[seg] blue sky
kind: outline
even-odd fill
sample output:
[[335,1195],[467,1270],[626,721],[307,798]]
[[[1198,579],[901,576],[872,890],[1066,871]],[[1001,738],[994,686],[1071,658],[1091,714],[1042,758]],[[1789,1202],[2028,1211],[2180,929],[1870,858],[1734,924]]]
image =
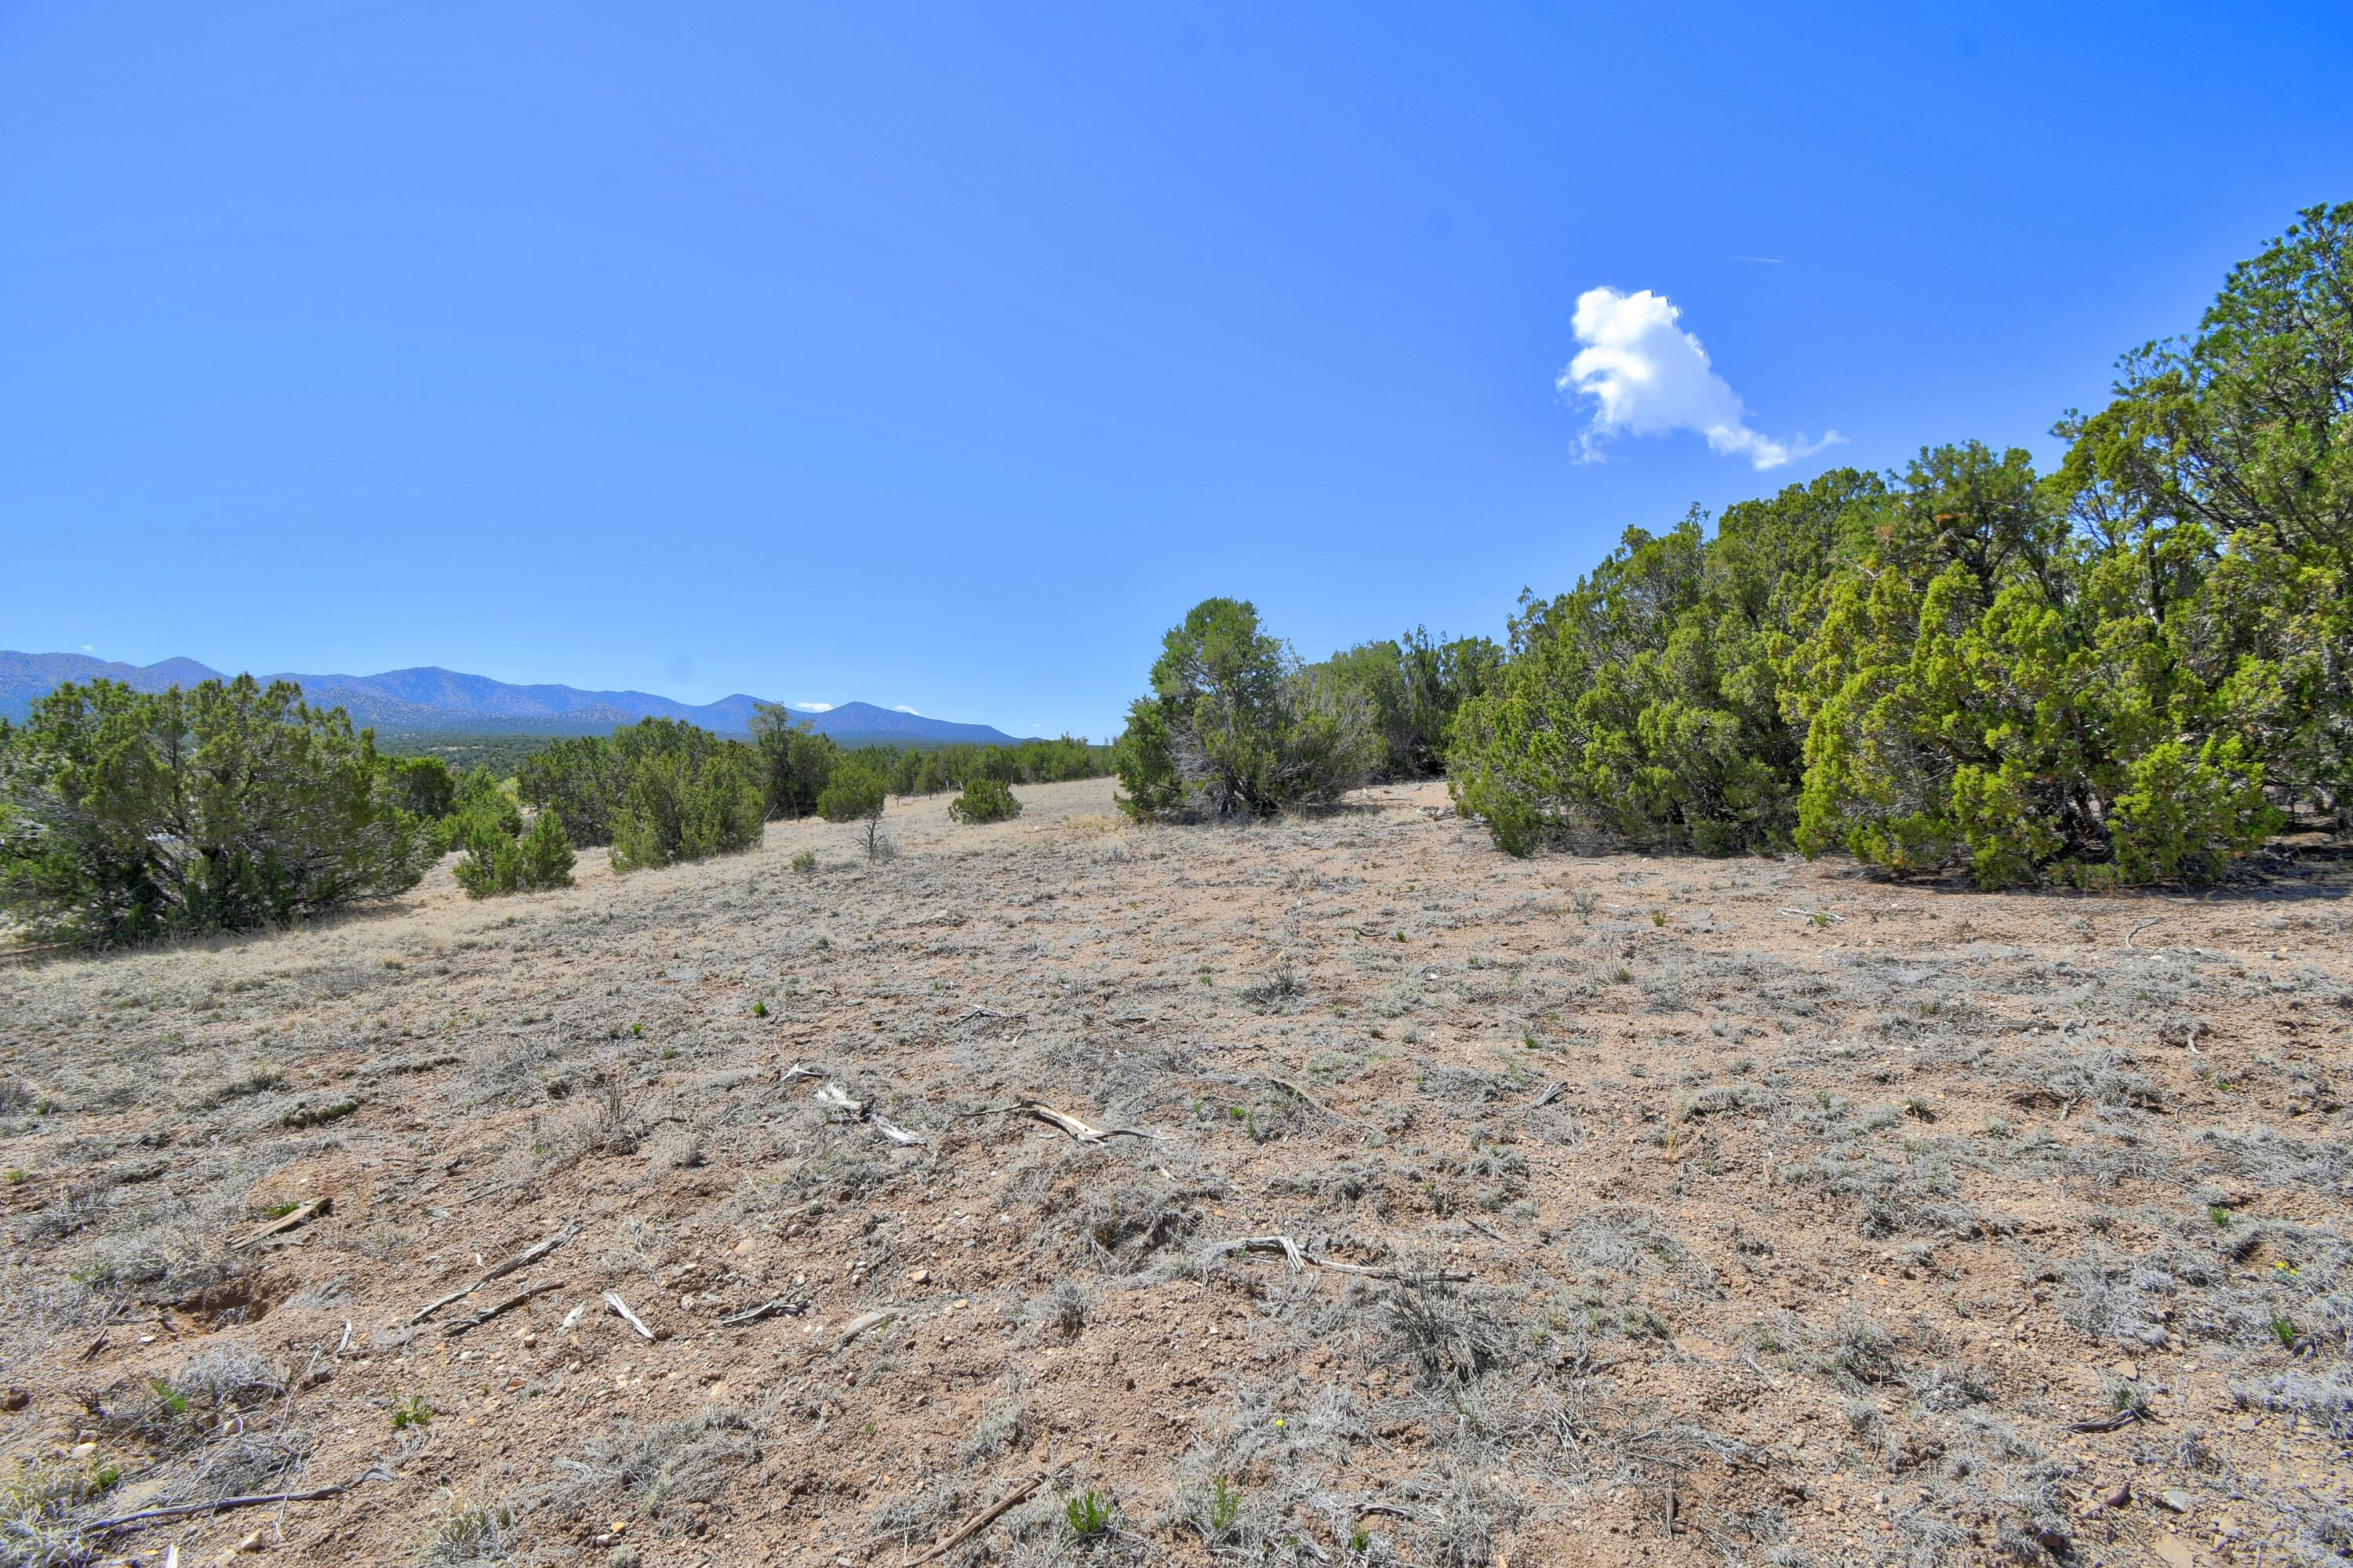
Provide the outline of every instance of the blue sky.
[[1848,462],[1884,468],[1929,441],[1972,437],[2052,454],[2052,418],[2101,399],[2117,351],[2190,324],[2226,269],[2312,202],[2353,198],[2353,6],[2116,5],[865,6],[347,4],[105,6],[0,2],[0,647],[356,673],[431,662],[518,681],[899,705],[1024,731],[1113,731],[1167,626],[1206,594],[1246,596],[1309,656],[1410,625],[1500,635],[1520,588],[1563,590],[1630,524],[1657,525]]

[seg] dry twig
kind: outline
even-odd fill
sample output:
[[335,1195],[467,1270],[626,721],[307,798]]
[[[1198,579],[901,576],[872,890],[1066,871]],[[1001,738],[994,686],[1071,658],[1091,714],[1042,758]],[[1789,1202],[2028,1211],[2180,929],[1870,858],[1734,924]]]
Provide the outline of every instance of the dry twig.
[[806,1297],[779,1297],[743,1311],[723,1317],[720,1320],[723,1327],[744,1326],[776,1315],[796,1316],[805,1311],[808,1304]]
[[248,1507],[324,1499],[339,1496],[348,1488],[339,1484],[307,1491],[235,1496],[213,1501],[166,1506],[100,1520],[79,1527],[86,1533],[109,1532],[138,1524]]
[[840,1349],[866,1331],[887,1323],[891,1320],[892,1314],[884,1310],[873,1310],[854,1319],[843,1328],[837,1339],[835,1349]]
[[976,1536],[1003,1514],[1032,1495],[1046,1479],[1045,1472],[1039,1472],[1027,1478],[997,1502],[919,1556],[909,1560],[908,1568],[916,1568],[941,1557]]
[[331,1211],[332,1200],[331,1196],[323,1196],[299,1207],[231,1245],[232,1250],[242,1250],[269,1237],[290,1230]]
[[1077,1118],[1034,1099],[1025,1097],[1008,1109],[1025,1110],[1035,1118],[1060,1128],[1079,1143],[1099,1144],[1113,1138],[1124,1136],[1147,1139],[1156,1136],[1144,1130],[1128,1128],[1096,1128]]
[[447,1326],[445,1332],[451,1337],[466,1332],[530,1301],[537,1297],[564,1287],[565,1280],[549,1280],[532,1286],[496,1304],[481,1309],[470,1318]]
[[1240,1252],[1282,1255],[1294,1272],[1305,1266],[1378,1279],[1432,1278],[1451,1283],[1468,1282],[1471,1275],[1442,1272],[1430,1273],[1359,1266],[1321,1256],[1300,1246],[1292,1237],[1278,1234],[1261,1237],[1240,1238],[1222,1244],[1216,1249],[1221,1253]]
[[616,1314],[620,1317],[638,1333],[649,1343],[657,1339],[657,1333],[645,1324],[616,1292],[607,1291],[602,1294],[602,1300]]
[[493,1266],[470,1285],[437,1298],[417,1310],[407,1321],[407,1326],[415,1326],[443,1308],[469,1297],[484,1285],[531,1266],[577,1237],[584,1227],[580,1222],[574,1222],[560,1232]]
[[827,1107],[844,1111],[855,1119],[862,1119],[866,1111],[866,1103],[853,1098],[837,1083],[828,1081],[816,1092],[814,1098],[817,1103]]
[[1269,1076],[1265,1081],[1293,1097],[1310,1108],[1331,1119],[1353,1126],[1363,1127],[1366,1125],[1357,1118],[1337,1112],[1318,1101],[1294,1082],[1279,1076]]

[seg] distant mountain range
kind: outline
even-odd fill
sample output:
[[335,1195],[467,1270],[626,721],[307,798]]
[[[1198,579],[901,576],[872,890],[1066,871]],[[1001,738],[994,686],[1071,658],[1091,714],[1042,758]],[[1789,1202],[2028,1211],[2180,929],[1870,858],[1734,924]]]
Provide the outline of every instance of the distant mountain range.
[[[558,684],[517,685],[433,666],[367,675],[290,674],[268,678],[294,681],[315,706],[343,706],[355,724],[385,732],[450,731],[549,734],[596,734],[650,716],[686,720],[722,734],[746,735],[757,699],[738,694],[705,705],[691,705],[639,691],[592,692]],[[140,667],[75,653],[36,654],[0,650],[0,715],[22,723],[35,700],[63,683],[105,677],[147,693],[222,677],[218,672],[184,657]],[[950,722],[853,701],[819,712],[793,709],[796,716],[844,744],[1011,744],[1018,738],[989,726]]]

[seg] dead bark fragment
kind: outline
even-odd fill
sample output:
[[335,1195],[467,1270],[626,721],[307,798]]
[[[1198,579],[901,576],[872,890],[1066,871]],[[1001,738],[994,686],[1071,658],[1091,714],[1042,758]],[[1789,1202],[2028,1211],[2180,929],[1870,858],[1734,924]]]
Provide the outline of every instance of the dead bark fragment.
[[232,1250],[244,1250],[269,1237],[291,1230],[332,1210],[332,1197],[323,1196],[298,1207],[243,1238],[231,1244]]

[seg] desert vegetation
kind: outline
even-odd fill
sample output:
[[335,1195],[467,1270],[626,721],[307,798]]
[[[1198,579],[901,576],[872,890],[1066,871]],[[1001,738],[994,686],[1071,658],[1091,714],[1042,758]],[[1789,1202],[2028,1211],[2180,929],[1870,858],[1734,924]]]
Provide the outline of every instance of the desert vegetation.
[[26,944],[1,968],[0,1568],[266,1556],[362,1563],[1254,1564],[1812,1564],[2343,1563],[2353,1548],[2353,957],[2348,827],[2348,207],[2316,211],[2232,279],[2195,337],[2128,356],[2110,407],[2068,419],[2061,469],[1959,443],[1884,476],[1849,471],[1625,543],[1567,595],[1525,601],[1506,645],[1413,632],[1307,662],[1239,599],[1206,599],[1167,631],[1118,744],[843,750],[776,707],[741,741],[663,719],[536,747],[514,776],[381,754],[345,717],[248,679],[145,696],[107,683],[61,688],[0,739],[0,884]]
[[1570,594],[1524,603],[1501,680],[1466,704],[1449,760],[1461,799],[1514,853],[1587,833],[1712,853],[1757,848],[1839,849],[1897,873],[1967,870],[1981,885],[2201,880],[2293,821],[2342,832],[2353,820],[2353,629],[2346,597],[2353,513],[2353,204],[2309,209],[2285,236],[2234,271],[2193,334],[2126,355],[2108,407],[2060,420],[2070,450],[2054,473],[2036,474],[2028,454],[1963,443],[1930,449],[1897,475],[1842,471],[1725,511],[1710,536],[1696,514],[1659,535],[1639,530]]
[[2059,421],[2070,450],[2053,473],[2037,474],[2028,453],[1963,442],[1927,449],[1897,474],[1842,469],[1709,519],[1695,511],[1662,534],[1634,527],[1591,575],[1555,599],[1524,597],[1506,652],[1476,639],[1434,644],[1421,632],[1305,663],[1240,600],[1207,599],[1170,631],[1116,749],[1125,810],[1157,820],[1253,816],[1327,802],[1366,778],[1446,775],[1505,852],[1597,841],[1712,853],[1838,850],[1897,874],[1966,872],[1981,886],[2200,882],[2291,824],[2339,834],[2353,825],[2353,620],[2345,607],[2353,508],[2353,207],[2317,207],[2231,278],[2192,336],[2128,354],[2106,408]]
[[410,767],[388,777],[364,732],[355,733],[341,712],[311,709],[292,684],[240,679],[149,695],[109,681],[63,687],[39,701],[21,730],[0,723],[0,902],[30,940],[109,945],[281,925],[322,909],[414,886],[440,847],[429,821],[403,810],[398,798],[416,789]]
[[[0,969],[0,1125],[9,1164],[0,1349],[15,1561],[203,1560],[250,1539],[292,1561],[887,1563],[2053,1563],[2159,1557],[2327,1563],[2353,1529],[2347,1073],[2353,989],[2343,863],[2269,854],[2232,895],[1993,893],[1858,879],[1842,859],[1502,855],[1437,784],[1376,788],[1233,832],[1128,822],[1104,781],[1017,786],[1018,820],[961,824],[941,800],[892,806],[896,855],[868,858],[859,821],[783,821],[746,853],[620,875],[587,856],[568,890],[475,903],[444,866],[370,913],[273,933]],[[208,1512],[223,1498],[306,1498]]]

